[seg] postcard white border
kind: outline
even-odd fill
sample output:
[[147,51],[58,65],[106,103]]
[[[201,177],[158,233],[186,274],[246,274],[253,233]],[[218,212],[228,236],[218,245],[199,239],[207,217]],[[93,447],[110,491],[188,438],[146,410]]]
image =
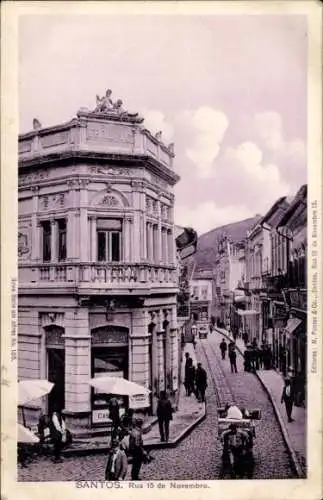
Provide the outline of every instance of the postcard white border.
[[[322,497],[322,342],[320,333],[322,329],[322,312],[320,308],[317,341],[318,368],[316,373],[308,372],[308,462],[309,474],[307,480],[204,481],[210,488],[174,489],[166,488],[162,490],[155,488],[113,490],[99,489],[77,489],[74,483],[16,483],[16,405],[16,362],[10,362],[12,335],[15,327],[12,323],[12,310],[16,308],[11,295],[12,280],[17,278],[16,244],[17,224],[17,205],[16,201],[17,181],[18,90],[18,60],[17,56],[18,34],[18,17],[24,15],[66,15],[153,14],[178,15],[215,14],[299,14],[307,16],[309,52],[308,63],[308,250],[309,254],[308,275],[309,290],[308,303],[312,300],[311,284],[313,279],[313,272],[311,268],[312,234],[311,202],[317,200],[320,230],[317,240],[319,254],[318,271],[322,266],[321,196],[322,180],[322,39],[322,7],[319,2],[309,1],[259,2],[255,1],[241,2],[95,2],[80,1],[76,2],[32,2],[6,1],[1,4],[1,133],[1,292],[1,367],[2,389],[1,393],[2,485],[2,498],[31,500],[63,498],[67,500],[86,498],[91,495],[104,499],[113,492],[119,498],[124,495],[128,498],[151,497],[167,498],[174,492],[176,498],[235,499],[272,499],[276,498],[317,500]],[[309,306],[308,321],[308,335],[310,339],[313,315]],[[310,368],[313,351],[309,342],[308,363]],[[322,284],[320,275],[318,295],[319,305],[321,301]]]

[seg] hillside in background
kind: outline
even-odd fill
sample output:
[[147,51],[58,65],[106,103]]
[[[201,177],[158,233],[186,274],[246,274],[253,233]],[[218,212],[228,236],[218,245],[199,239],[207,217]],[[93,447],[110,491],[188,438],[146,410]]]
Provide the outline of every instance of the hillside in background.
[[222,226],[209,231],[198,238],[197,251],[195,255],[185,260],[185,264],[187,264],[190,271],[195,272],[205,270],[210,270],[214,268],[217,256],[217,243],[221,236],[225,235],[233,242],[238,242],[242,240],[246,237],[248,231],[252,229],[261,218],[260,214],[254,217]]

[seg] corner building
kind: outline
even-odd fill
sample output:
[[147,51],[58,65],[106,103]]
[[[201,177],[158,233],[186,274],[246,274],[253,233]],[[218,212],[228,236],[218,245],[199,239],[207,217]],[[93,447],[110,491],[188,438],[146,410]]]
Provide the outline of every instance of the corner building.
[[177,278],[174,230],[174,202],[173,187],[179,179],[173,168],[173,144],[163,145],[160,133],[154,136],[143,127],[143,119],[122,109],[120,100],[114,105],[110,99],[105,106],[99,106],[93,111],[82,108],[70,122],[44,129],[38,121],[34,119],[34,130],[19,136],[19,227],[18,232],[19,276],[18,379],[48,379],[56,384],[48,397],[31,404],[28,410],[30,419],[37,418],[40,409],[49,412],[57,405],[61,408],[70,427],[88,428],[106,424],[108,417],[106,401],[89,386],[89,379],[96,376],[109,375],[121,376],[150,388],[153,394],[146,403],[151,413],[155,411],[156,401],[155,394],[164,388],[175,393],[178,388],[178,335],[176,311]]

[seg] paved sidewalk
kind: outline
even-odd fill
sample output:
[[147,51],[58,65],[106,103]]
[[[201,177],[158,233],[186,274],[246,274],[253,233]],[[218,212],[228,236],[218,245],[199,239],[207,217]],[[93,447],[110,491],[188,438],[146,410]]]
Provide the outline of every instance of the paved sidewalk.
[[[173,419],[170,423],[170,434],[168,443],[161,443],[159,432],[158,423],[152,427],[150,431],[144,437],[144,445],[150,447],[157,447],[174,446],[182,439],[205,417],[205,403],[199,403],[194,395],[186,396],[186,391],[183,383],[181,383],[178,407],[177,411],[173,415]],[[195,351],[191,343],[187,343],[184,347],[181,369],[181,380],[184,381],[185,375],[185,353],[188,352],[193,360],[195,367],[197,363]]]
[[[307,430],[306,423],[306,408],[298,407],[294,406],[292,416],[295,422],[288,423],[285,407],[281,402],[282,391],[284,384],[283,376],[277,370],[259,370],[255,373],[267,392],[273,404],[275,412],[279,421],[287,445],[290,449],[296,468],[298,468],[298,474],[303,476],[306,475],[306,434]],[[235,342],[238,349],[242,355],[245,350],[244,342],[238,337]],[[224,329],[216,328],[217,331],[231,340],[233,340],[232,335]]]
[[[179,388],[180,393],[177,411],[174,412],[173,419],[170,423],[170,434],[168,442],[161,442],[160,439],[158,422],[156,416],[148,417],[146,424],[148,424],[148,431],[144,433],[144,446],[148,449],[156,449],[176,446],[191,430],[205,418],[206,414],[205,407],[205,403],[199,403],[193,393],[190,397],[186,396],[186,391],[182,382]],[[71,447],[64,450],[63,454],[67,456],[82,455],[105,452],[108,450],[110,442],[110,435],[101,436],[82,438],[76,438]],[[190,343],[184,345],[182,363],[181,367],[182,375],[181,379],[184,381],[185,367],[185,352],[189,353],[193,360],[193,365],[197,364],[195,351],[192,344]]]

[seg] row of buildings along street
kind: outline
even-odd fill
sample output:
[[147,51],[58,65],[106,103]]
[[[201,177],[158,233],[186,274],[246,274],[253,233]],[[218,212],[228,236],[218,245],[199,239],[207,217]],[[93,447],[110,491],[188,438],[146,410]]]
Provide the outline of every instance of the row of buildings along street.
[[[246,406],[260,405],[263,419],[256,477],[266,477],[265,450],[274,435],[277,442],[277,456],[273,455],[268,477],[294,477],[279,425],[267,396],[254,374],[243,373],[242,357],[238,362],[239,372],[234,379],[227,365],[217,360],[221,335],[269,346],[271,353],[271,369],[293,376],[296,390],[295,404],[305,406],[306,370],[306,185],[291,198],[280,198],[266,214],[219,228],[200,236],[197,243],[195,229],[176,226],[174,219],[174,186],[180,180],[174,169],[174,144],[164,144],[161,132],[154,135],[147,130],[140,115],[126,111],[121,101],[112,102],[110,90],[103,99],[97,98],[97,106],[93,111],[82,107],[71,121],[46,128],[36,118],[32,130],[19,136],[19,217],[18,250],[19,266],[18,343],[18,380],[48,380],[55,385],[48,395],[24,404],[23,423],[31,428],[36,427],[40,414],[52,415],[54,410],[62,412],[68,429],[74,437],[101,435],[105,441],[111,430],[110,398],[88,382],[93,379],[109,376],[119,377],[137,383],[149,391],[142,397],[118,398],[121,414],[129,407],[142,413],[148,430],[155,424],[159,392],[168,391],[175,410],[192,406],[205,413],[204,401],[194,401],[195,396],[183,396],[183,352],[189,348],[195,363],[202,363],[209,381],[207,390],[208,410],[205,421],[175,450],[163,450],[143,473],[143,478],[210,479],[218,477],[221,458],[220,442],[215,431],[208,454],[211,463],[206,471],[203,460],[189,469],[174,467],[174,461],[187,455],[187,447],[197,448],[201,438],[217,428],[218,406],[229,402]],[[65,479],[77,468],[95,477],[103,466],[103,458],[88,457],[88,470],[70,458],[70,466],[54,469],[53,477]],[[49,463],[39,461],[33,472],[21,473],[22,480],[35,480],[36,469],[39,480],[49,480]],[[227,387],[231,387],[228,402],[218,396]],[[195,351],[195,334],[203,338]],[[275,460],[281,465],[275,472]]]
[[306,383],[307,308],[307,186],[303,185],[293,197],[282,197],[277,200],[266,214],[225,226],[200,236],[196,256],[187,261],[185,272],[190,282],[190,296],[185,305],[191,314],[189,330],[206,322],[222,327],[250,343],[255,339],[258,345],[266,344],[270,346],[272,355],[271,360],[272,367],[280,371],[284,376],[291,375],[295,380],[297,405],[305,405]]

